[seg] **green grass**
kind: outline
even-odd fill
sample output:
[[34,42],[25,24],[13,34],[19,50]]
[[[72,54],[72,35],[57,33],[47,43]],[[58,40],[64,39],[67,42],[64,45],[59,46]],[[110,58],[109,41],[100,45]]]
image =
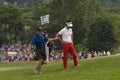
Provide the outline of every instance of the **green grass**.
[[62,62],[59,61],[59,62],[54,63],[52,62],[48,64],[43,66],[42,74],[35,74],[33,68],[38,64],[35,62],[17,62],[19,63],[13,62],[9,63],[9,62],[0,63],[0,80],[120,80],[120,55],[116,55],[118,56],[102,57],[101,57],[90,59],[79,60],[80,67],[74,67],[73,65],[73,61],[71,60],[68,62],[69,68],[68,70],[64,70],[63,67]]

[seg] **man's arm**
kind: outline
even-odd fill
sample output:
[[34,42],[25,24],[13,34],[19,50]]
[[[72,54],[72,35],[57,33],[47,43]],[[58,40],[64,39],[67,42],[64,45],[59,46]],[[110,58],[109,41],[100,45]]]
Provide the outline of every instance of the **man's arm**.
[[49,38],[48,41],[53,42],[51,41],[57,40],[61,40],[60,36],[61,36],[58,32],[54,38]]
[[32,45],[30,43],[28,46],[28,52],[30,52],[32,47]]
[[54,36],[53,40],[61,40],[60,36],[61,36],[58,32],[55,37]]
[[73,33],[71,36],[71,40],[73,41]]
[[32,46],[33,45],[29,44],[27,49],[28,53],[26,54],[30,55],[31,54],[31,50]]
[[71,38],[73,44],[73,37],[74,37],[72,33]]

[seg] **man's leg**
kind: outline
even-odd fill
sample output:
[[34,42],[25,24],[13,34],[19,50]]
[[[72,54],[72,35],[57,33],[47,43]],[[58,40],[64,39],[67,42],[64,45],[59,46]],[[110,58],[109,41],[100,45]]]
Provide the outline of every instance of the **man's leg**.
[[69,48],[68,48],[67,44],[63,44],[62,46],[64,55],[63,58],[63,65],[66,70],[68,67],[67,63],[68,51]]
[[73,45],[71,43],[70,48],[70,50],[69,50],[72,56],[73,56],[74,66],[78,66],[78,61],[75,49]]
[[45,50],[44,49],[38,49],[37,52],[38,65],[39,66],[35,67],[35,73],[41,73],[41,72],[42,64],[43,66],[45,59],[46,61],[46,57]]
[[44,60],[40,59],[38,61],[38,67],[41,72],[42,63],[43,65],[43,61]]
[[40,59],[38,61],[38,66],[33,69],[35,69],[35,73],[39,74],[40,72],[41,74],[41,70],[43,61],[44,60]]
[[49,47],[46,45],[49,43],[46,43],[45,46],[45,48],[46,60],[45,62],[48,63],[49,61]]

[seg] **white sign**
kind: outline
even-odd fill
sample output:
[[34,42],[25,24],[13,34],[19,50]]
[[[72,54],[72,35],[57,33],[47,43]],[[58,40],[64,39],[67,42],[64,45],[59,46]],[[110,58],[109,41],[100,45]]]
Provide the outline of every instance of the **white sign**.
[[8,52],[8,55],[16,55],[18,53],[16,52]]
[[40,17],[41,21],[41,25],[48,24],[49,24],[49,15],[44,15],[46,16],[42,16]]

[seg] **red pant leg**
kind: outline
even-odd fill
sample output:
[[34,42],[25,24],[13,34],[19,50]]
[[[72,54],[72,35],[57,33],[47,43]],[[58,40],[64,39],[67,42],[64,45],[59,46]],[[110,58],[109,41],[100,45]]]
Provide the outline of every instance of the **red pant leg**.
[[69,49],[70,52],[73,57],[74,65],[74,66],[78,66],[78,61],[75,49],[73,45],[74,44],[70,44]]
[[63,57],[63,64],[64,68],[68,68],[67,60],[69,48],[69,45],[67,44],[62,44],[63,52],[64,56]]

